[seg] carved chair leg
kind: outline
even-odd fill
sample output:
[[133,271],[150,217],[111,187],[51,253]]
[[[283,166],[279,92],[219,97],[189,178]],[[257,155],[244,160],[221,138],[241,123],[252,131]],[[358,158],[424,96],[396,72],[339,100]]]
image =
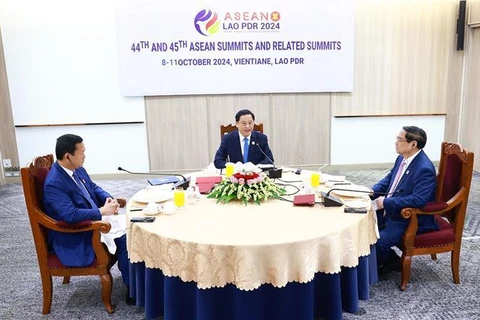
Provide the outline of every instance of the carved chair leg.
[[412,257],[411,256],[407,256],[404,254],[402,255],[401,264],[402,262],[401,278],[400,291],[405,291],[407,287],[407,285],[409,281],[411,270],[411,261]]
[[70,282],[70,276],[64,276],[63,280],[63,284],[69,284]]
[[100,275],[100,277],[102,288],[102,300],[104,304],[106,311],[111,315],[114,311],[111,302],[111,295],[112,289],[113,279],[110,272],[106,273],[108,274]]
[[431,255],[432,260],[435,260],[436,262],[437,258],[437,255],[434,253],[432,254]]
[[52,299],[53,286],[52,281],[52,276],[48,274],[43,274],[41,275],[42,279],[43,300],[43,309],[42,313],[45,314],[49,314],[51,309]]
[[452,270],[453,278],[455,284],[459,284],[460,283],[459,270],[459,262],[460,252],[460,248],[455,248],[451,253],[451,266]]

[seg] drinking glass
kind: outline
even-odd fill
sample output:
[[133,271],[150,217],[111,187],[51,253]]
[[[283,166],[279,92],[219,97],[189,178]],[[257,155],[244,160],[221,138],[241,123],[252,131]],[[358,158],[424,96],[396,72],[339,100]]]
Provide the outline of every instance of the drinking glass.
[[174,203],[177,208],[182,208],[185,204],[185,191],[181,188],[176,188],[174,191]]
[[320,173],[318,172],[313,172],[311,175],[311,185],[313,188],[317,188],[319,186],[320,182]]
[[228,178],[233,175],[234,171],[234,164],[232,163],[227,163],[226,166],[226,177]]
[[199,197],[197,197],[197,192],[199,195],[199,191],[197,186],[195,185],[191,186],[189,186],[186,191],[186,195],[187,203],[190,204],[194,204],[198,202],[199,201]]

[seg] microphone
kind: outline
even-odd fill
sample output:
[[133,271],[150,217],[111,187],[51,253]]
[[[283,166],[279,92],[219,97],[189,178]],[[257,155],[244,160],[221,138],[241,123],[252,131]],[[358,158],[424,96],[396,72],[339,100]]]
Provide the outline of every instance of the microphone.
[[340,188],[333,188],[326,192],[321,192],[321,196],[325,207],[338,207],[343,205],[344,204],[342,200],[338,198],[331,195],[331,192],[336,190],[341,191],[357,192],[362,193],[371,193],[377,195],[390,195],[403,192],[403,188],[390,193],[386,192],[364,191],[366,190],[356,190]]
[[274,167],[268,170],[268,175],[269,177],[274,179],[277,178],[281,178],[282,176],[283,169],[279,168],[276,168],[276,167],[273,161],[262,149],[259,144],[258,144],[254,141],[252,141],[252,145],[257,146],[258,148],[265,157],[270,161],[273,166]]
[[324,168],[330,165],[328,162],[327,164],[325,164],[321,165],[317,171],[320,171]]
[[[126,172],[130,174],[145,175],[150,175],[167,176],[154,184],[156,184],[156,185],[169,183],[173,183],[173,188],[181,187],[185,190],[189,187],[190,181],[190,177],[186,178],[186,177],[180,174],[147,173],[133,172],[130,171],[123,168],[119,166],[117,170]],[[150,185],[154,185],[151,180],[147,180]],[[181,180],[175,177],[180,177],[183,179]]]

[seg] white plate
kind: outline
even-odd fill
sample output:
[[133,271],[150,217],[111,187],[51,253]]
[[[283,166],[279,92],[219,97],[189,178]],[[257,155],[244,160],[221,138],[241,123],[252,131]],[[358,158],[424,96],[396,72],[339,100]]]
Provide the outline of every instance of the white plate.
[[154,189],[148,188],[150,189],[144,189],[140,191],[136,194],[134,195],[133,200],[140,203],[159,202],[163,202],[169,200],[173,198],[173,191],[169,190]]
[[344,176],[332,175],[325,173],[320,173],[320,177],[321,183],[334,182],[344,182],[346,177]]
[[354,185],[350,182],[345,180],[346,181],[340,182],[335,182],[327,181],[325,184],[326,187],[329,188],[347,188],[352,185]]
[[368,204],[366,201],[355,200],[351,200],[349,201],[344,201],[344,203],[346,207],[355,208],[367,208]]
[[344,186],[338,186],[339,189],[346,189],[344,190],[332,190],[331,192],[337,195],[341,196],[350,197],[354,197],[359,198],[364,197],[370,192],[370,188],[364,186],[356,185],[346,185]]

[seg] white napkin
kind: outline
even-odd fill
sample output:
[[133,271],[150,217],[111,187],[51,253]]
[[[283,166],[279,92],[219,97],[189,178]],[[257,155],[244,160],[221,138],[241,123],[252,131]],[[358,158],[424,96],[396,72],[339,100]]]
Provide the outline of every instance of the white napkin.
[[110,232],[106,234],[101,233],[101,242],[105,243],[108,249],[111,254],[116,254],[116,245],[114,239],[118,238],[125,234],[126,226],[126,215],[113,215],[111,216],[103,216],[102,219],[104,221],[110,222],[111,226]]
[[250,162],[244,163],[238,162],[236,163],[235,164],[235,172],[253,172],[258,173],[262,172],[262,169]]

